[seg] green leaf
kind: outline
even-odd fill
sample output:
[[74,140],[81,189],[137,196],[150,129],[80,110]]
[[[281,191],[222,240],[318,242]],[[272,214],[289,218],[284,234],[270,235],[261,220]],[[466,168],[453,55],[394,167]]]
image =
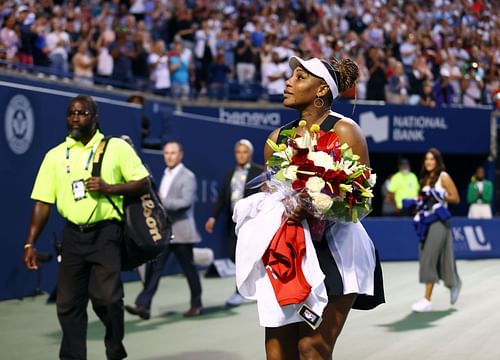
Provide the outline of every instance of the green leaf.
[[280,167],[284,160],[283,158],[274,156],[267,160],[267,166],[272,167],[270,168]]
[[270,139],[268,139],[267,138],[266,143],[274,152],[278,152],[280,151],[279,147],[275,142]]
[[295,127],[294,128],[285,130],[282,130],[281,133],[284,136],[288,137],[292,139],[295,139],[296,137],[297,131]]

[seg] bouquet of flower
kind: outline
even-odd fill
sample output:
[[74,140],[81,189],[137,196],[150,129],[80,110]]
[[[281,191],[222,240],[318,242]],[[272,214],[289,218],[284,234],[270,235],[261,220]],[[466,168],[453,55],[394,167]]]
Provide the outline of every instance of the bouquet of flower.
[[293,194],[305,194],[300,196],[302,203],[306,205],[311,213],[318,218],[343,222],[356,222],[368,214],[371,210],[372,189],[376,181],[376,175],[371,172],[371,168],[359,162],[359,156],[353,153],[351,148],[346,144],[341,144],[336,133],[332,131],[323,132],[316,123],[310,129],[306,129],[306,123],[303,119],[298,125],[303,129],[303,134],[299,137],[296,127],[282,132],[286,137],[282,143],[277,144],[268,138],[267,143],[274,152],[272,156],[267,163],[271,176],[271,189],[284,186],[289,189],[293,189]]

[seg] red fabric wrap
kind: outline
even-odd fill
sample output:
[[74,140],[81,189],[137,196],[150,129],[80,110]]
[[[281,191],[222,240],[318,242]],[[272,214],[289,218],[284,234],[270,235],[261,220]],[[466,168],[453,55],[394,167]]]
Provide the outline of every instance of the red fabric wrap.
[[262,259],[277,299],[280,306],[302,303],[307,298],[311,290],[311,286],[307,281],[302,270],[302,261],[306,253],[304,229],[301,225],[288,225],[285,219],[274,236]]

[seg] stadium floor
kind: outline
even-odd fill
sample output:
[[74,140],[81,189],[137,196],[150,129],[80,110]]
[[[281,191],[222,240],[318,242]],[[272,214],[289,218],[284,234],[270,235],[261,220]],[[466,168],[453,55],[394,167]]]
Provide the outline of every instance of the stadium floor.
[[[414,262],[383,262],[387,303],[372,311],[352,311],[336,347],[335,360],[409,360],[413,359],[442,360],[500,360],[499,328],[500,320],[500,260],[486,260],[458,261],[458,269],[464,285],[460,299],[454,308],[449,306],[449,292],[442,286],[436,286],[433,299],[434,311],[422,314],[411,313],[410,305],[422,296],[424,287],[417,283],[418,264]],[[230,309],[224,307],[224,302],[234,289],[233,278],[202,279],[205,315],[185,320],[180,313],[188,308],[188,287],[182,276],[163,277],[153,305],[152,318],[148,321],[141,321],[131,315],[125,314],[126,330],[125,344],[131,360],[249,360],[264,359],[263,344],[263,329],[258,324],[255,304],[249,304]],[[60,335],[54,305],[45,305],[46,296],[0,302],[0,359],[40,360],[57,358]],[[89,307],[88,350],[88,360],[104,359],[103,327]],[[132,303],[141,286],[139,282],[125,284],[126,303]]]

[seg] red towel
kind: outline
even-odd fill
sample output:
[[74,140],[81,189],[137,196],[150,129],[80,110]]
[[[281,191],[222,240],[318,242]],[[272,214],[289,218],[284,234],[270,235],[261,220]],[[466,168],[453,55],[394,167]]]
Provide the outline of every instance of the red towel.
[[311,286],[307,281],[302,270],[302,261],[306,253],[305,243],[304,228],[300,225],[291,225],[287,224],[285,219],[277,231],[262,258],[263,262],[272,285],[277,299],[280,306],[302,303],[308,296],[311,290]]

